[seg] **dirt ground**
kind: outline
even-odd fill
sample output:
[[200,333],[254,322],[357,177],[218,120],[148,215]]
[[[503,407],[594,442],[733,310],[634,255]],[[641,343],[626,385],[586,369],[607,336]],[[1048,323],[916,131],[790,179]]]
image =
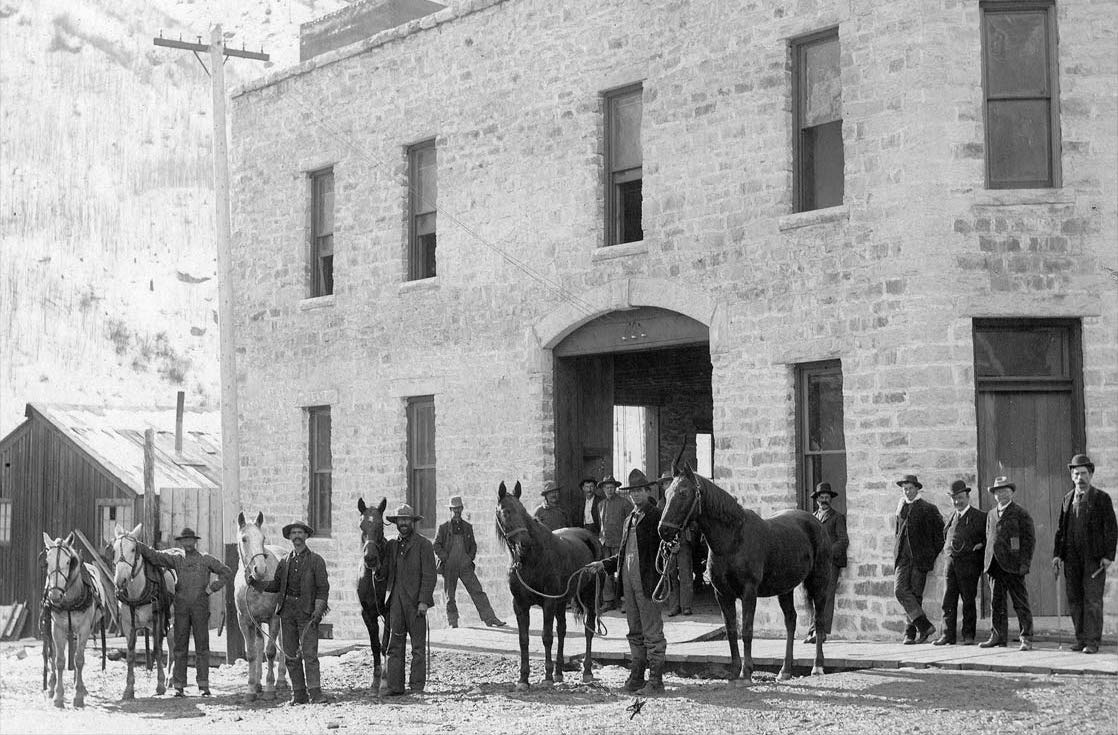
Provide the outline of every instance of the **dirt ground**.
[[187,698],[154,697],[155,675],[141,669],[137,674],[137,701],[121,704],[125,663],[111,661],[102,673],[99,655],[87,659],[87,706],[82,710],[72,709],[73,677],[66,676],[66,710],[57,710],[41,691],[41,661],[35,648],[27,648],[23,659],[11,648],[0,657],[0,733],[118,733],[122,732],[199,733],[365,732],[539,733],[648,733],[692,731],[770,733],[974,733],[985,732],[1118,733],[1118,679],[1111,677],[1012,675],[905,669],[837,673],[777,683],[771,674],[757,673],[750,687],[731,686],[723,680],[666,675],[667,694],[647,700],[635,716],[628,710],[635,699],[620,689],[627,672],[619,666],[595,667],[599,682],[584,686],[573,671],[566,682],[548,690],[538,685],[543,663],[533,659],[532,689],[526,694],[513,691],[519,663],[512,657],[435,650],[426,694],[380,699],[371,690],[371,656],[366,650],[322,659],[323,681],[334,703],[317,706],[281,707],[281,700],[249,703],[245,699],[246,663],[219,667],[210,673],[214,697],[203,699],[190,687]]

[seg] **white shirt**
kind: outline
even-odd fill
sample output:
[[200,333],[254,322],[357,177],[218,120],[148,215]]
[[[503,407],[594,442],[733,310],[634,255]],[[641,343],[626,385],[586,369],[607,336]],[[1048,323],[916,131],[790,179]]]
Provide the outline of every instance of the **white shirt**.
[[586,498],[584,509],[584,525],[589,525],[593,523],[593,506],[595,498],[592,494],[590,497]]

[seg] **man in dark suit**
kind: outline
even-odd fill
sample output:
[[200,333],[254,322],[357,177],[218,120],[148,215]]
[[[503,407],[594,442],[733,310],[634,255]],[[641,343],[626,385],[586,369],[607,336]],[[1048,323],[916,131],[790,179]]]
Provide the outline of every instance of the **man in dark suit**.
[[1103,597],[1107,568],[1113,563],[1118,543],[1118,525],[1110,495],[1090,484],[1096,467],[1086,454],[1076,454],[1068,465],[1074,489],[1064,497],[1056,530],[1052,565],[1057,576],[1063,571],[1069,607],[1076,638],[1074,650],[1086,653],[1097,653],[1100,646],[1103,620]]
[[318,652],[318,625],[326,612],[330,586],[324,559],[306,546],[306,539],[315,532],[311,527],[300,520],[282,527],[282,535],[292,543],[293,550],[279,562],[274,579],[270,581],[248,580],[253,587],[262,591],[280,593],[277,608],[281,621],[281,643],[292,686],[290,705],[327,703],[330,699],[322,693]]
[[894,554],[895,564],[895,596],[904,608],[907,620],[903,644],[925,643],[935,629],[928,619],[922,607],[923,594],[928,572],[933,569],[936,558],[943,547],[943,519],[937,507],[918,497],[922,486],[916,475],[905,475],[895,483],[904,491],[896,513]]
[[422,517],[414,513],[410,505],[404,504],[397,509],[395,515],[385,517],[397,526],[398,536],[387,543],[386,556],[389,565],[387,579],[390,640],[388,650],[386,683],[388,696],[404,695],[404,677],[405,639],[411,639],[410,689],[414,693],[422,693],[425,687],[426,669],[427,611],[433,604],[433,594],[436,578],[433,544],[415,530],[415,525]]
[[584,478],[579,485],[583,495],[583,503],[580,516],[570,525],[580,526],[588,530],[596,537],[600,535],[601,524],[600,508],[604,495],[598,493],[596,481],[592,478]]
[[985,648],[1008,645],[1007,595],[1011,598],[1020,626],[1020,651],[1032,650],[1033,621],[1025,582],[1035,545],[1035,530],[1033,521],[1027,511],[1014,500],[1016,485],[1005,477],[997,477],[989,489],[996,497],[998,505],[987,513],[985,550],[983,568],[990,580],[992,594],[991,631],[990,638],[979,646]]
[[955,509],[945,527],[945,543],[944,550],[947,555],[945,570],[945,590],[942,603],[944,630],[940,638],[933,643],[937,646],[956,644],[956,625],[959,599],[962,598],[962,645],[974,645],[976,635],[976,599],[979,580],[982,572],[983,552],[986,536],[986,513],[970,505],[970,489],[963,480],[955,480],[948,491]]
[[[837,581],[842,569],[847,565],[847,551],[849,544],[845,516],[832,507],[833,501],[837,494],[828,482],[819,482],[811,496],[815,500],[817,507],[814,515],[822,524],[831,542],[831,570],[826,604],[819,624],[824,635],[824,641],[830,635],[834,612]],[[810,644],[815,644],[818,630],[814,620],[804,642]]]
[[[587,568],[617,576],[618,592],[625,595],[625,607],[628,625],[628,638],[631,654],[631,670],[624,687],[628,691],[647,696],[663,692],[662,670],[665,662],[666,644],[660,607],[652,598],[658,579],[655,563],[660,540],[657,530],[661,513],[652,494],[659,481],[649,481],[642,471],[635,469],[629,475],[629,486],[618,489],[619,494],[629,497],[634,506],[624,528],[618,553],[603,560],[590,563]],[[649,676],[646,684],[645,677],[646,665]]]

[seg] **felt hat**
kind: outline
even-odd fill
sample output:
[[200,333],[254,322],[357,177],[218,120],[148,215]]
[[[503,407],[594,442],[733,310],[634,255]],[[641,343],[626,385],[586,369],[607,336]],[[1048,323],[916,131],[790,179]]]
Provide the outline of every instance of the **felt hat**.
[[1002,476],[995,478],[995,479],[992,485],[988,487],[988,491],[992,492],[1001,488],[1009,488],[1015,492],[1016,488],[1015,483],[1011,482],[1007,477]]
[[1084,454],[1076,454],[1067,465],[1068,469],[1071,470],[1077,467],[1085,467],[1093,474],[1095,471],[1095,465],[1088,455]]
[[658,484],[659,481],[649,481],[645,474],[640,469],[634,469],[629,473],[628,480],[628,485],[622,488],[624,490],[640,489]]
[[544,486],[543,490],[540,493],[541,496],[544,496],[551,492],[557,492],[561,490],[558,484],[553,481],[548,481]]
[[452,509],[457,508],[464,508],[464,504],[462,500],[461,496],[452,496],[449,501],[448,508]]
[[579,487],[588,483],[594,486],[598,485],[597,481],[590,477],[586,477],[579,481]]
[[385,516],[387,521],[393,523],[397,523],[400,518],[409,518],[414,521],[422,520],[423,516],[415,514],[412,508],[409,504],[405,503],[398,507],[394,515]]
[[966,484],[964,480],[954,480],[947,494],[952,497],[960,493],[970,493],[971,489]]
[[202,538],[196,534],[192,528],[188,527],[184,527],[180,533],[175,538],[176,541],[181,540],[187,538],[191,538],[196,540],[200,540]]
[[922,485],[915,474],[905,474],[900,480],[896,481],[896,486],[902,486],[906,483],[913,483],[917,489],[922,489]]
[[833,498],[838,496],[838,493],[832,489],[830,483],[826,482],[821,482],[816,485],[815,491],[810,495],[813,499],[823,494],[828,494]]
[[607,486],[613,486],[615,489],[623,484],[616,480],[613,475],[607,475],[603,480],[596,484],[598,488],[603,488]]
[[313,536],[314,532],[314,529],[302,521],[296,521],[284,526],[282,530],[282,534],[285,539],[290,539],[290,535],[291,531],[297,528],[302,529],[308,537]]

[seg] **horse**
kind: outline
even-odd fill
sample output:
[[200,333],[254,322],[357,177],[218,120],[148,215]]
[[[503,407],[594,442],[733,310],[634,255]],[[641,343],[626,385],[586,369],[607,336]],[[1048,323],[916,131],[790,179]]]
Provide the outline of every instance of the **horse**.
[[[286,665],[284,656],[279,656],[277,665],[277,641],[280,637],[280,619],[276,611],[279,593],[259,591],[250,586],[249,580],[273,581],[281,557],[287,553],[282,547],[265,544],[265,537],[262,527],[265,518],[261,512],[252,524],[247,522],[242,511],[237,518],[239,531],[238,546],[241,574],[235,575],[234,596],[239,626],[245,642],[245,654],[248,665],[248,701],[255,701],[261,692],[262,659],[266,656],[268,664],[267,677],[262,690],[266,698],[273,699],[277,688],[287,688]],[[264,633],[263,624],[268,624],[270,633]]]
[[[710,575],[726,628],[731,656],[729,680],[737,680],[740,671],[745,683],[749,682],[754,667],[751,653],[754,619],[757,597],[777,596],[784,618],[786,633],[785,657],[778,676],[781,680],[791,679],[796,618],[793,595],[795,589],[802,581],[814,609],[816,644],[812,674],[823,674],[823,641],[821,619],[829,591],[830,542],[820,522],[809,512],[787,509],[766,520],[740,505],[731,495],[708,479],[695,474],[686,463],[680,473],[673,462],[673,479],[667,491],[667,504],[657,528],[662,540],[671,543],[690,520],[695,520],[708,543],[711,555]],[[738,651],[736,609],[738,599],[742,606],[742,641],[744,648],[744,665]]]
[[44,658],[49,670],[49,680],[44,687],[57,708],[64,708],[64,675],[68,646],[72,638],[74,647],[69,650],[75,672],[74,708],[82,708],[87,691],[83,679],[86,644],[96,625],[102,624],[102,669],[105,669],[104,621],[108,611],[109,592],[93,564],[83,564],[78,553],[73,548],[74,532],[65,539],[52,539],[43,532],[46,577],[44,583],[44,608],[49,609],[49,620],[44,615]]
[[[565,611],[572,594],[583,604],[586,647],[582,670],[582,682],[594,682],[591,652],[597,614],[595,577],[590,573],[583,573],[583,567],[602,558],[602,547],[593,534],[583,528],[567,528],[551,531],[529,515],[520,501],[522,486],[517,482],[511,495],[502,481],[498,489],[496,511],[497,532],[508,546],[512,563],[509,571],[508,580],[518,627],[520,654],[520,677],[516,691],[527,691],[529,687],[529,641],[530,607],[539,605],[543,612],[543,641],[545,652],[545,675],[542,685],[548,687],[563,680],[562,662],[566,623]],[[556,658],[552,660],[553,620],[558,638]]]
[[[361,605],[362,617],[367,629],[374,661],[374,690],[382,676],[382,653],[387,647],[388,628],[386,599],[388,566],[385,562],[385,540],[383,515],[388,500],[384,497],[376,507],[367,506],[362,498],[358,499],[358,509],[361,516],[360,527],[362,543],[362,569],[358,579],[357,594]],[[384,619],[383,638],[380,625]]]
[[[120,608],[121,629],[127,639],[127,675],[122,700],[134,700],[134,668],[138,630],[150,631],[154,640],[157,679],[156,696],[166,693],[166,684],[163,653],[163,642],[166,637],[169,643],[167,669],[169,673],[173,662],[173,647],[169,631],[173,620],[173,598],[175,583],[173,574],[169,571],[162,571],[142,558],[138,545],[138,539],[142,531],[142,523],[127,534],[118,523],[115,528],[115,536],[110,543],[113,553],[116,595]],[[146,668],[151,669],[152,661],[149,655]]]

